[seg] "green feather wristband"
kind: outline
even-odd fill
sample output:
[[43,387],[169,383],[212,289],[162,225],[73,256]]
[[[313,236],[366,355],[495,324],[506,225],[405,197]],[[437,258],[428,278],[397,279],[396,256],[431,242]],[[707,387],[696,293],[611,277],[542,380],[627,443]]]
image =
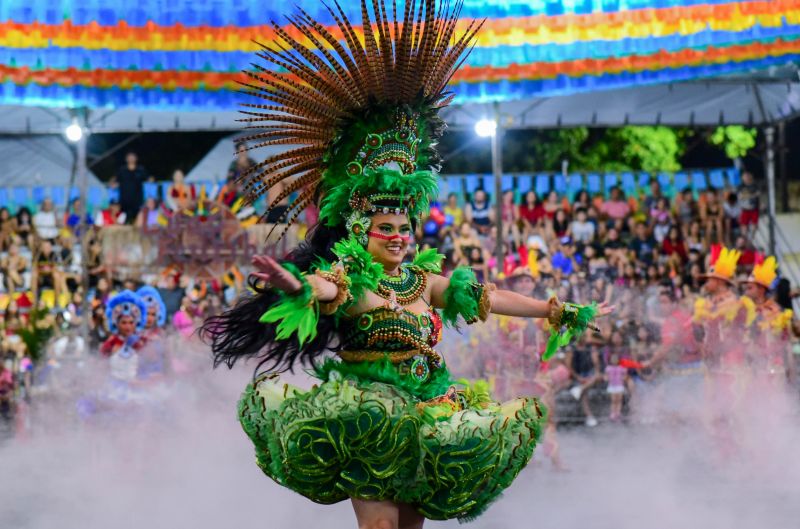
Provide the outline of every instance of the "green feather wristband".
[[301,288],[297,293],[289,294],[279,291],[279,300],[268,309],[258,320],[262,323],[278,323],[275,336],[280,340],[290,339],[292,335],[296,334],[301,347],[307,342],[314,339],[317,333],[317,325],[319,318],[319,307],[310,284],[296,266],[290,263],[283,263],[282,266],[301,282]]
[[581,336],[590,325],[597,314],[597,304],[593,303],[589,305],[584,306],[571,303],[564,303],[562,310],[560,321],[558,326],[552,326],[550,330],[550,334],[542,360],[545,361],[550,359],[554,355],[558,348],[568,345],[573,339]]

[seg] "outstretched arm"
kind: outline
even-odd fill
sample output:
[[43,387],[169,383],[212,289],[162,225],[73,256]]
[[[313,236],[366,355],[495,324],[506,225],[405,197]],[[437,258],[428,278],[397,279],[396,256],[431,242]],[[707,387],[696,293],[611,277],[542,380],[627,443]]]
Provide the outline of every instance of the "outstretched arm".
[[[264,255],[255,255],[251,261],[256,269],[251,275],[271,286],[288,294],[292,294],[301,291],[302,285],[298,279],[271,257]],[[338,289],[336,284],[316,275],[310,274],[304,277],[314,290],[317,300],[322,302],[331,301],[337,297]]]
[[[489,293],[491,304],[491,313],[508,316],[535,318],[544,318],[557,317],[561,309],[561,304],[554,298],[548,301],[539,300],[507,290],[497,289]],[[448,278],[435,274],[429,274],[431,286],[431,304],[437,308],[444,308],[446,303],[445,298],[445,291],[450,284]],[[604,316],[611,313],[614,308],[605,302],[598,305],[598,316]]]

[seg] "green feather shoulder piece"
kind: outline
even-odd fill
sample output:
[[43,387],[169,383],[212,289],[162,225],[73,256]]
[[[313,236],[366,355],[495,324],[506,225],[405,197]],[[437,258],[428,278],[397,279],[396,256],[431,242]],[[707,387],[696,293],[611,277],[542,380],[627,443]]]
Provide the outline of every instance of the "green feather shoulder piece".
[[379,279],[383,276],[383,266],[373,261],[371,254],[357,241],[355,237],[351,236],[347,239],[336,243],[333,248],[334,253],[342,263],[351,282],[350,291],[354,299],[360,299],[366,291],[373,291],[377,288]]
[[440,273],[442,268],[442,263],[444,259],[444,255],[438,253],[437,249],[431,248],[423,251],[418,251],[415,258],[412,263],[412,267],[413,265],[426,272],[435,273]]

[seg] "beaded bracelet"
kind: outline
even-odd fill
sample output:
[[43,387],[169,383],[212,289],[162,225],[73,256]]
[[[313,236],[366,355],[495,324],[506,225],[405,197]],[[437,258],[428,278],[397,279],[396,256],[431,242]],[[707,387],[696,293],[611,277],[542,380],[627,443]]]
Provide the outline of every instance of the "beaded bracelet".
[[491,312],[491,307],[492,303],[490,294],[496,290],[496,285],[492,283],[487,283],[482,286],[482,290],[478,305],[478,318],[482,321],[486,321]]
[[[336,285],[338,290],[335,298],[329,301],[318,301],[320,313],[324,315],[329,315],[333,314],[345,303],[352,300],[352,296],[349,290],[350,280],[342,268],[338,267],[332,270],[326,271],[320,270],[316,270],[315,275]],[[318,293],[315,291],[315,297],[319,298]]]
[[548,299],[549,311],[547,320],[551,328],[556,329],[561,329],[565,306],[558,300],[557,296],[553,295]]

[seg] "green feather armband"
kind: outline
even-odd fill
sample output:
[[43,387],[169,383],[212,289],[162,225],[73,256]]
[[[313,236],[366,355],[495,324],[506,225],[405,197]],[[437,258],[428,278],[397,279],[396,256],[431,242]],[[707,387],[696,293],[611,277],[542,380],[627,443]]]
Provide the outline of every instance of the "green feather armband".
[[478,282],[474,273],[469,267],[457,267],[449,279],[449,285],[444,294],[445,306],[442,313],[442,318],[445,323],[451,326],[456,325],[459,315],[463,317],[467,324],[472,324],[480,320],[484,321],[488,316],[491,306],[489,294],[494,289],[494,285],[484,285]]
[[283,267],[294,275],[301,283],[300,291],[290,294],[280,291],[279,300],[268,309],[258,320],[262,323],[278,323],[275,336],[280,340],[288,340],[295,333],[301,346],[316,337],[319,317],[319,305],[311,286],[302,273],[292,263],[282,263]]
[[593,320],[598,313],[596,302],[589,305],[580,305],[572,303],[564,303],[560,305],[560,310],[555,318],[550,318],[550,334],[542,360],[545,361],[550,359],[554,355],[558,348],[569,344],[573,339],[581,336],[591,325]]

